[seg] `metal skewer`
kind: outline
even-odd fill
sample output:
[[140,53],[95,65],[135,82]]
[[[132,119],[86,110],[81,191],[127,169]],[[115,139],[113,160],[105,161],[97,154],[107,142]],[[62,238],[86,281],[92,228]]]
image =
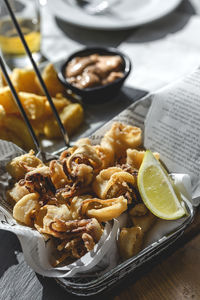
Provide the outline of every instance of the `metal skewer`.
[[66,146],[69,146],[69,138],[66,130],[62,123],[59,115],[56,109],[51,97],[43,80],[41,76],[38,68],[33,58],[30,50],[26,42],[23,34],[21,30],[17,20],[8,1],[9,0],[4,0],[12,20],[14,24],[22,43],[34,69],[42,88],[44,92],[51,107],[58,124],[62,135],[64,139]]
[[9,86],[13,96],[24,120],[28,128],[30,134],[32,138],[36,148],[38,152],[41,152],[40,147],[40,146],[39,142],[37,138],[30,122],[23,107],[15,89],[10,79],[6,69],[5,65],[1,56],[0,57],[0,65],[4,76]]

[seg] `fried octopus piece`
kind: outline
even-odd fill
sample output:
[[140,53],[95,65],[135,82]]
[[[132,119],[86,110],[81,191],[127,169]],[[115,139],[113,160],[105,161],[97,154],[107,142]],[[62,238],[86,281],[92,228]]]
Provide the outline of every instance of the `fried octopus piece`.
[[40,207],[39,202],[39,195],[36,193],[31,193],[27,195],[26,195],[18,201],[15,205],[13,209],[13,216],[16,220],[29,226],[31,226],[33,225],[33,221],[35,214],[35,213],[39,208]]
[[82,236],[83,232],[84,233],[90,234],[93,238],[96,243],[100,238],[102,234],[102,230],[101,226],[98,221],[94,218],[90,218],[92,219],[73,220],[65,222],[58,219],[57,219],[53,222],[52,222],[50,226],[52,231],[51,235],[58,238],[63,239],[71,239],[75,237]]
[[104,148],[110,149],[110,153],[112,150],[113,156],[113,158],[112,163],[113,165],[113,160],[117,160],[122,157],[126,155],[126,150],[129,148],[136,148],[140,146],[141,146],[142,140],[142,132],[140,128],[128,125],[123,124],[118,122],[114,122],[110,130],[106,132],[106,133],[101,141],[101,146]]
[[50,171],[50,177],[53,184],[56,190],[65,187],[66,185],[70,185],[72,184],[72,180],[66,175],[63,169],[63,165],[58,161],[56,160],[52,160],[49,165]]
[[61,204],[57,206],[53,205],[46,205],[40,208],[37,213],[36,217],[34,221],[34,225],[37,230],[41,233],[49,234],[54,236],[54,232],[51,228],[51,223],[57,220],[59,220],[66,221],[71,220],[71,214],[69,209],[67,205],[65,204]]
[[157,219],[157,217],[150,212],[143,203],[141,203],[136,205],[129,211],[129,215],[133,224],[133,225],[141,227],[142,231],[145,233],[150,229]]
[[57,238],[58,245],[57,246],[57,257],[53,264],[54,266],[57,265],[65,260],[69,263],[75,260],[80,258],[88,252],[92,250],[97,242],[100,240],[103,230],[101,226],[96,219],[92,218],[92,219],[81,220],[77,220],[66,222],[62,222],[58,220],[57,222],[52,224],[52,228],[62,235],[62,239],[61,243]]
[[125,260],[130,258],[138,253],[141,249],[143,241],[143,233],[142,229],[138,226],[133,226],[135,227],[127,228],[122,228],[118,239],[118,245],[119,251],[121,258]]
[[20,180],[20,179],[24,178],[25,174],[30,171],[40,167],[44,166],[43,162],[34,155],[34,151],[32,150],[28,153],[15,158],[9,163],[8,162],[7,169],[8,173],[16,180]]
[[37,168],[32,171],[28,172],[25,176],[25,179],[20,181],[19,184],[26,187],[30,193],[32,193],[37,192],[40,196],[40,204],[43,205],[53,198],[53,199],[57,200],[55,198],[55,188],[52,183],[50,176],[50,171],[49,167],[45,166],[42,167],[38,168]]
[[[127,154],[126,163],[131,166],[137,169],[139,169],[142,163],[144,157],[145,151],[139,151],[135,149],[127,149]],[[160,156],[159,153],[155,152],[152,154],[156,157],[155,158],[159,160]]]
[[95,179],[93,183],[93,189],[99,198],[104,199],[116,198],[122,195],[126,195],[129,202],[130,203],[132,202],[132,198],[134,198],[135,192],[134,193],[136,182],[135,177],[129,173],[124,171],[120,168],[116,167],[110,167],[110,168],[102,170],[99,174]]
[[[76,165],[81,165],[83,164],[92,167],[92,168],[94,171],[95,172],[99,170],[101,166],[102,163],[95,150],[92,146],[88,145],[80,145],[69,158],[67,161],[67,167],[69,171],[73,174],[73,177],[79,177],[84,176],[82,175],[80,170],[76,169]],[[73,173],[74,171],[74,175]],[[79,173],[80,171],[80,175]]]
[[84,200],[81,204],[81,214],[86,216],[90,218],[94,217],[95,218],[100,222],[104,222],[109,221],[120,216],[123,212],[127,210],[127,200],[122,196],[121,196],[117,198],[103,200],[95,198],[91,199]]

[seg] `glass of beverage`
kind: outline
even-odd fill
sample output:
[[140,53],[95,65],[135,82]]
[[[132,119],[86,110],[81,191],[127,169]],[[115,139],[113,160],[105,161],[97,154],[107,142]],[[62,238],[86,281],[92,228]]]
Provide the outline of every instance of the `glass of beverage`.
[[[41,37],[40,30],[40,19],[39,0],[10,0],[9,2],[16,17],[23,33],[27,43],[32,53],[35,60],[39,61],[41,57],[40,50]],[[2,54],[6,62],[11,69],[14,67],[24,67],[30,64],[28,57],[26,55],[25,50],[16,30],[14,25],[7,10],[4,0],[1,0],[0,5],[0,45]]]

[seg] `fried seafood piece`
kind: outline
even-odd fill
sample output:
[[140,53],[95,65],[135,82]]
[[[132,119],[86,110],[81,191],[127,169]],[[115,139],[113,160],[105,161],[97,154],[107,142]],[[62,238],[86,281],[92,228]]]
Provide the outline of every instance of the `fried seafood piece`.
[[29,192],[27,188],[24,186],[19,184],[21,183],[18,182],[16,183],[15,183],[14,187],[11,189],[7,191],[7,195],[12,201],[17,202],[26,195],[30,193]]
[[146,233],[152,226],[156,221],[157,219],[157,217],[150,212],[143,203],[141,203],[136,205],[129,211],[129,215],[133,224],[133,225],[138,226],[141,228],[144,233]]
[[83,200],[81,204],[81,214],[86,216],[90,218],[94,217],[95,218],[100,222],[104,222],[109,221],[120,216],[123,212],[127,210],[127,200],[122,196],[121,196],[117,198],[103,200],[101,199],[95,198]]
[[15,205],[13,209],[13,216],[16,220],[29,226],[32,226],[35,213],[39,208],[40,207],[39,202],[39,194],[37,193],[29,193],[20,199]]
[[101,141],[101,146],[110,150],[110,153],[114,156],[112,162],[113,164],[113,160],[117,160],[125,155],[128,148],[137,148],[141,146],[142,140],[142,132],[140,128],[128,125],[123,124],[118,122],[114,122],[110,130],[106,132],[106,133]]
[[93,249],[96,243],[100,240],[103,230],[101,226],[96,219],[92,218],[93,219],[81,220],[77,220],[65,222],[58,221],[51,226],[62,236],[61,241],[57,239],[57,248],[56,259],[53,263],[54,267],[55,266],[67,259],[68,263],[78,259]]
[[[135,149],[127,149],[127,154],[126,163],[131,166],[137,169],[139,169],[142,163],[144,157],[145,151],[139,151]],[[153,154],[156,159],[159,160],[160,158],[160,157],[159,153],[155,152]]]
[[67,205],[65,204],[59,204],[58,206],[52,205],[46,205],[40,208],[37,213],[36,217],[34,221],[34,225],[37,230],[41,233],[49,234],[54,236],[56,235],[54,230],[52,230],[51,225],[51,224],[57,220],[66,221],[70,220],[71,218],[71,214],[69,209]]
[[83,186],[86,186],[90,184],[93,179],[94,174],[100,169],[101,165],[101,161],[97,154],[92,146],[88,145],[82,145],[78,147],[76,147],[76,146],[68,150],[61,154],[60,159],[63,164],[65,164],[65,168],[70,177],[76,179],[76,181],[82,183]]
[[91,199],[93,197],[89,195],[80,195],[82,196],[77,196],[73,197],[73,198],[70,205],[70,210],[72,218],[72,219],[76,220],[77,218],[77,220],[82,218],[81,208],[82,204],[83,201],[87,199]]
[[27,173],[26,174],[24,180],[20,180],[20,184],[26,187],[29,191],[31,193],[37,192],[40,196],[40,204],[43,205],[53,199],[54,199],[56,203],[55,192],[55,188],[51,180],[50,175],[50,168],[47,166],[43,166],[39,168],[37,168]]
[[127,228],[122,228],[118,239],[118,246],[120,255],[123,260],[128,259],[137,254],[141,249],[143,241],[143,233],[142,229],[138,226],[133,226],[135,227]]
[[38,158],[34,155],[34,151],[32,149],[29,153],[19,156],[13,159],[12,160],[11,162],[7,164],[7,170],[10,175],[16,180],[18,180],[24,178],[25,174],[30,171],[36,169],[34,168],[39,168],[43,166],[44,166],[43,162]]
[[102,170],[96,177],[93,183],[93,189],[99,198],[103,199],[114,198],[118,197],[122,195],[126,196],[130,203],[132,200],[132,193],[134,199],[135,191],[134,193],[136,182],[135,177],[129,173],[124,171],[120,168],[116,167],[110,167],[110,168]]
[[62,163],[56,160],[52,160],[49,165],[50,171],[50,177],[53,184],[56,190],[65,187],[67,185],[71,184],[72,182],[68,176],[64,172]]

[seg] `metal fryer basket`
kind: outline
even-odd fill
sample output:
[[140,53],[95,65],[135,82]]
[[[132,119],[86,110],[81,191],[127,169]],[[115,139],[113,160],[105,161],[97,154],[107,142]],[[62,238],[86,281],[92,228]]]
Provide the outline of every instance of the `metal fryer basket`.
[[141,251],[135,256],[118,265],[113,269],[109,271],[102,275],[97,274],[93,274],[93,277],[86,277],[62,278],[56,279],[57,283],[63,287],[68,293],[78,296],[90,296],[97,295],[102,293],[107,292],[114,288],[115,286],[119,285],[121,281],[135,272],[140,268],[141,268],[148,262],[152,261],[159,255],[167,249],[177,241],[183,234],[186,229],[192,222],[194,218],[195,213],[195,209],[190,202],[185,205],[187,206],[188,216],[186,219],[177,229],[166,236],[164,236],[159,240],[150,245]]

